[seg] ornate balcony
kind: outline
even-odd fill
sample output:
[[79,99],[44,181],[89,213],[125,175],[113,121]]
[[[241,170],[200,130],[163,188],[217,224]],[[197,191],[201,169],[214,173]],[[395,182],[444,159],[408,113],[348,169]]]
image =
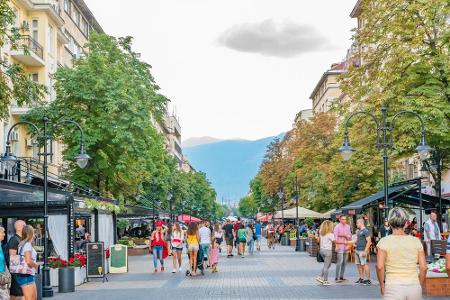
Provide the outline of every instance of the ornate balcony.
[[43,57],[43,47],[36,41],[28,35],[23,35],[19,41],[19,45],[17,49],[11,51],[11,56],[22,63],[27,66],[44,66],[45,64]]

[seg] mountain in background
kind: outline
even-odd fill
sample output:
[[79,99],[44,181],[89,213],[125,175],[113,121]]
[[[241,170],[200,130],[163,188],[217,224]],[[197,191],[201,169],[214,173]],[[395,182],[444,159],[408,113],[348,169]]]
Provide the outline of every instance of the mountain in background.
[[205,137],[198,137],[190,138],[182,142],[182,144],[183,148],[190,147],[198,146],[200,145],[213,143],[223,141],[220,139],[208,136],[203,136]]
[[[249,190],[249,183],[257,173],[265,154],[267,145],[274,140],[275,137],[268,137],[254,141],[244,140],[220,140],[209,137],[203,138],[195,138],[187,140],[188,144],[194,144],[194,146],[184,146],[183,152],[196,170],[204,172],[216,190],[219,201],[222,200],[237,203],[241,197],[245,196]],[[282,139],[284,133],[277,136]],[[199,141],[206,142],[198,144]]]

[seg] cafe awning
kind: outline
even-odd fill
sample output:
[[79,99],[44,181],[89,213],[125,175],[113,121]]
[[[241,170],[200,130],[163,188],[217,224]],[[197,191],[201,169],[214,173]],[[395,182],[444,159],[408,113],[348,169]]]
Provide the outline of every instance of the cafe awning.
[[[313,211],[304,207],[299,206],[298,209],[298,217],[301,219],[308,218],[319,219],[323,218],[323,214]],[[294,207],[283,211],[283,215],[281,211],[277,211],[275,214],[275,218],[278,219],[282,218],[284,216],[285,219],[292,219],[297,217],[297,211],[296,207]]]
[[[415,207],[420,207],[420,197],[422,197],[422,209],[434,209],[439,207],[439,198],[435,196],[430,195],[419,192],[421,187],[420,182],[420,178],[416,179],[401,182],[391,185],[388,189],[388,200],[398,204],[404,204]],[[381,191],[347,205],[341,208],[341,213],[346,214],[355,215],[370,207],[378,206],[379,203],[384,203],[384,192],[382,189]],[[442,203],[443,207],[450,207],[450,202],[448,199],[442,198]]]

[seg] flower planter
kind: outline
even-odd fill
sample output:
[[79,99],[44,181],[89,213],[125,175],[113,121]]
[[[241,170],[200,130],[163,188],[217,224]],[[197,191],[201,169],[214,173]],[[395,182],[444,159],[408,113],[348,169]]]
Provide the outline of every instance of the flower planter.
[[54,268],[50,268],[50,282],[52,287],[58,287],[58,270],[60,269]]
[[75,268],[75,286],[79,286],[79,285],[83,284],[86,278],[86,268],[84,267],[80,267],[82,268]]
[[69,267],[65,268],[62,268],[58,269],[58,292],[61,293],[66,293],[75,292],[75,268]]

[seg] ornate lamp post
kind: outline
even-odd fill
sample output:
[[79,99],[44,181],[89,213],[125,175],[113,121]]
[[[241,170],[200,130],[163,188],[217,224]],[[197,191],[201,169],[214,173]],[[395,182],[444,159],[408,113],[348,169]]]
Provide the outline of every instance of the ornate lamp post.
[[[387,108],[383,106],[381,110],[382,114],[381,122],[376,118],[374,114],[364,111],[358,111],[351,114],[345,121],[344,141],[339,150],[341,153],[343,160],[348,161],[351,157],[354,151],[354,150],[350,145],[348,133],[348,127],[350,119],[357,115],[361,115],[363,114],[373,119],[375,123],[377,132],[377,138],[376,147],[383,149],[384,182],[384,201],[385,217],[387,217],[389,207],[388,198],[389,200],[388,189],[388,157],[387,150],[393,147],[393,140],[392,133],[394,129],[394,124],[397,117],[407,114],[412,115],[418,118],[421,124],[421,139],[420,144],[415,148],[421,160],[424,160],[428,158],[432,148],[427,145],[425,128],[423,118],[416,112],[408,110],[403,110],[395,114],[389,123],[387,120]],[[420,219],[422,218],[422,210],[420,214]],[[419,223],[422,224],[422,219]]]
[[[49,126],[49,119],[44,116],[43,121],[44,126],[42,136],[38,127],[33,123],[26,121],[22,121],[15,124],[10,128],[7,135],[6,150],[5,156],[0,160],[12,169],[18,163],[18,158],[12,154],[10,143],[10,134],[14,128],[20,125],[27,125],[32,127],[37,132],[37,136],[41,138],[44,142],[43,149],[43,153],[39,154],[43,156],[44,190],[44,254],[43,277],[43,289],[42,291],[43,297],[53,297],[53,290],[50,283],[50,272],[48,264],[48,255],[49,257],[48,248],[48,156],[53,154],[48,152],[48,141],[51,141],[51,137],[48,132]],[[80,125],[74,121],[70,120],[62,120],[54,125],[54,128],[60,126],[65,123],[75,125],[80,132],[80,153],[74,158],[80,168],[85,168],[90,160],[90,156],[85,152],[84,145],[84,133]]]
[[280,190],[277,194],[277,195],[281,201],[281,206],[282,220],[282,224],[284,224],[284,194],[281,188]]

